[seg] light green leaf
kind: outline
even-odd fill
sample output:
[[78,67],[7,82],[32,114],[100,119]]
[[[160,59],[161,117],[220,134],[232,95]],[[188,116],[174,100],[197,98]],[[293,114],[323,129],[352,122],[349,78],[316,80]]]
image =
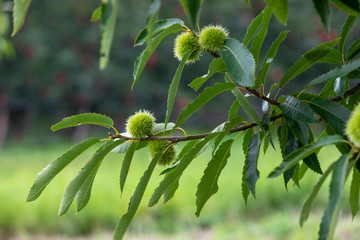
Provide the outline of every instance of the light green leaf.
[[147,26],[147,32],[148,38],[146,39],[147,43],[151,41],[150,39],[151,39],[154,33],[153,32],[156,22],[161,5],[161,0],[150,0],[150,5],[147,14],[147,20],[146,18]]
[[[237,88],[231,90],[233,94],[239,102],[244,109],[247,114],[258,124],[258,126],[262,127],[262,124],[260,120],[257,115],[256,111],[253,108],[249,103],[246,98],[241,91]],[[225,75],[225,81],[228,83],[233,83],[232,79],[226,74]]]
[[346,77],[340,77],[342,78],[337,78],[334,83],[334,91],[339,95],[342,97],[344,97],[345,91],[349,90],[349,79]]
[[99,62],[100,66],[100,70],[103,70],[107,65],[108,64],[111,47],[114,36],[116,24],[117,12],[117,0],[110,0],[106,2],[108,3],[102,3],[101,24],[101,32],[100,55],[100,60]]
[[326,31],[329,32],[330,30],[330,14],[331,12],[330,8],[330,4],[329,0],[313,0],[313,3],[316,10],[319,15],[324,26]]
[[[166,19],[160,20],[155,23],[154,28],[152,32],[152,35],[154,35],[167,28],[175,24],[179,24],[182,25],[184,24],[182,20],[175,18],[169,18],[171,19]],[[147,27],[143,29],[142,30],[139,34],[135,40],[134,45],[134,46],[138,46],[143,45],[148,37],[148,31]]]
[[277,167],[270,173],[268,177],[272,178],[278,176],[284,172],[289,169],[301,160],[309,156],[314,152],[320,149],[325,146],[343,142],[343,140],[342,136],[338,135],[332,135],[334,136],[324,137],[322,138],[313,143],[311,143],[302,147],[288,155],[281,164]]
[[157,153],[152,160],[149,165],[147,169],[144,173],[140,180],[130,201],[128,210],[126,214],[124,214],[118,223],[116,227],[115,232],[113,238],[115,240],[119,240],[123,239],[124,235],[132,220],[139,206],[147,186],[151,176],[156,166],[158,161],[161,156],[161,153]]
[[343,65],[340,67],[333,69],[330,71],[316,78],[309,83],[306,88],[308,88],[314,85],[324,82],[341,77],[343,77],[347,75],[349,73],[359,68],[360,68],[360,60],[355,60],[353,61]]
[[252,20],[247,29],[247,31],[244,38],[243,43],[246,46],[248,46],[251,40],[255,35],[259,28],[261,27],[262,23],[262,12]]
[[286,25],[288,14],[288,7],[287,0],[265,0],[266,3],[270,6],[273,11],[275,15],[278,19],[283,25]]
[[84,124],[89,124],[101,126],[108,128],[112,128],[112,127],[114,123],[112,119],[104,115],[95,113],[84,113],[82,114],[74,115],[63,119],[58,123],[52,126],[50,130],[55,131],[62,129],[71,127],[75,127]]
[[13,7],[13,30],[11,36],[13,36],[20,30],[24,23],[31,0],[14,0]]
[[209,66],[208,73],[204,75],[193,80],[188,86],[192,87],[193,89],[197,90],[211,77],[216,73],[218,72],[222,73],[226,72],[226,66],[224,60],[221,58],[217,58],[213,59]]
[[241,105],[236,99],[231,106],[228,113],[228,121],[229,121],[233,118],[237,116],[239,109],[241,106]]
[[357,16],[359,12],[359,4],[358,0],[331,0],[333,3],[343,11],[351,15]]
[[351,46],[347,52],[346,56],[348,60],[352,60],[360,56],[360,39],[358,39],[354,41]]
[[166,126],[166,130],[165,127],[165,123],[158,123],[154,126],[153,131],[153,135],[157,136],[161,135],[165,136],[163,135],[168,135],[170,133],[175,129],[173,129],[175,125],[175,124],[171,122],[168,122]]
[[323,43],[310,50],[303,55],[285,74],[281,80],[279,86],[281,88],[285,86],[285,84],[309,68],[314,64],[318,62],[322,59],[329,53],[330,49],[336,45],[338,43],[339,39],[337,39],[330,42],[324,43]]
[[335,163],[331,181],[330,186],[329,201],[324,214],[320,225],[319,236],[319,240],[333,239],[333,236],[337,220],[340,207],[340,200],[342,196],[346,177],[347,164],[351,154],[345,154],[340,157]]
[[199,15],[201,6],[203,2],[203,0],[180,0],[181,3],[185,11],[189,18],[191,24],[194,29],[196,29],[197,26],[199,21]]
[[255,189],[256,183],[260,176],[257,167],[260,148],[261,143],[260,134],[254,134],[249,143],[248,149],[246,157],[246,164],[247,168],[246,173],[246,178],[248,185],[249,188],[253,196],[255,197]]
[[33,201],[39,197],[45,188],[59,172],[63,169],[73,160],[79,155],[91,146],[100,141],[98,138],[89,138],[74,146],[43,169],[38,175],[33,185],[30,190],[27,198],[27,202]]
[[168,186],[170,187],[166,189],[163,195],[163,203],[165,203],[171,199],[174,195],[179,186],[179,178],[178,180],[174,182],[171,186]]
[[230,153],[231,147],[234,141],[233,138],[222,143],[219,148],[213,156],[209,162],[206,168],[199,184],[198,185],[196,195],[196,201],[197,209],[195,215],[199,216],[202,209],[208,199],[218,191],[218,180],[221,173],[223,169],[227,163],[227,159],[230,157]]
[[185,154],[180,161],[178,165],[174,170],[167,174],[156,189],[152,195],[148,204],[149,207],[153,206],[157,203],[159,199],[169,187],[173,185],[181,176],[184,171],[189,165],[191,162],[208,142],[219,134],[220,133],[211,133],[211,134],[207,136],[202,140],[199,142],[189,150]]
[[133,76],[134,80],[132,86],[132,88],[140,76],[149,58],[163,39],[168,35],[172,33],[175,33],[183,29],[183,25],[178,23],[175,23],[166,28],[160,33],[153,38],[148,44],[146,48],[139,56],[136,60],[134,64],[134,71]]
[[232,83],[216,83],[214,86],[206,88],[204,90],[197,98],[186,106],[180,113],[176,123],[175,127],[178,127],[196,111],[217,95],[225,91],[230,90],[235,88],[235,85]]
[[301,210],[301,213],[299,221],[301,228],[303,225],[306,221],[309,215],[313,205],[315,199],[319,191],[327,177],[328,177],[334,168],[334,163],[328,167],[328,168],[321,176],[314,186],[310,194],[304,204]]
[[360,175],[359,170],[355,167],[354,166],[353,171],[352,181],[351,183],[350,190],[349,203],[352,214],[352,215],[353,220],[359,210],[359,206],[360,190]]
[[273,61],[276,56],[278,49],[280,45],[285,39],[289,31],[284,31],[280,33],[278,37],[272,44],[265,58],[264,62],[256,80],[256,82],[264,84],[267,73],[270,65]]
[[344,60],[344,54],[345,56],[344,50],[345,42],[352,27],[357,17],[356,16],[352,16],[350,15],[345,22],[343,26],[341,31],[339,45],[338,44],[338,49]]
[[78,191],[91,174],[96,171],[104,158],[111,150],[120,144],[124,142],[124,140],[119,140],[117,141],[105,142],[96,152],[91,159],[87,163],[79,172],[71,182],[70,182],[65,191],[63,197],[61,201],[59,212],[58,214],[61,215],[65,214],[69,208]]
[[253,56],[249,51],[243,44],[238,41],[234,39],[227,39],[224,44],[224,45],[220,50],[220,54],[224,60],[229,74],[235,82],[243,86],[250,87],[254,86],[255,82],[254,73],[255,75],[255,60]]
[[180,81],[183,70],[186,62],[192,52],[189,48],[185,54],[182,59],[173,78],[169,88],[168,96],[167,101],[167,107],[165,120],[164,124],[164,128],[165,130],[169,121],[175,99]]
[[312,123],[316,123],[317,121],[313,112],[311,108],[307,105],[296,98],[291,96],[287,96],[285,102],[280,105],[279,107],[285,116],[286,116],[296,121],[308,122]]
[[101,19],[102,9],[102,8],[100,5],[99,7],[95,9],[93,13],[91,18],[91,22],[96,22]]
[[122,165],[120,173],[120,188],[122,194],[124,187],[125,183],[128,173],[130,167],[134,154],[137,149],[138,142],[132,142],[129,148],[126,152]]
[[76,211],[77,213],[81,211],[87,204],[89,201],[90,200],[92,187],[95,177],[100,166],[99,164],[89,175],[81,186],[79,190],[76,195]]

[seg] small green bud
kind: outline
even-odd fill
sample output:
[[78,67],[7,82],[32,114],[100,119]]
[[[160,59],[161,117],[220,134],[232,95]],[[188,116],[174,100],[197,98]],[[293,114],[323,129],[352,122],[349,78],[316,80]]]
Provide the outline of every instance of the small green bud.
[[178,35],[175,40],[174,54],[176,58],[180,61],[181,61],[185,54],[189,49],[193,51],[192,52],[188,58],[186,62],[188,63],[192,63],[198,60],[201,54],[201,48],[198,39],[192,34],[188,32],[184,32],[184,33]]
[[199,37],[199,41],[202,48],[206,51],[213,52],[217,52],[219,48],[223,46],[225,41],[228,36],[228,32],[226,29],[219,25],[215,26],[207,26],[202,29],[200,34]]
[[162,154],[159,160],[158,161],[158,165],[165,166],[170,165],[174,160],[176,156],[176,154],[174,146],[170,146],[168,145],[172,143],[170,141],[162,140],[154,140],[156,141],[151,141],[149,144],[149,149],[151,157],[154,158],[157,153],[161,152]]
[[126,128],[127,132],[134,138],[144,138],[152,135],[153,128],[155,124],[155,118],[152,113],[149,112],[145,110],[140,110],[133,115],[131,116],[127,119]]
[[347,120],[346,128],[345,132],[351,142],[355,144],[356,147],[360,148],[360,103],[359,103],[352,112],[348,121]]

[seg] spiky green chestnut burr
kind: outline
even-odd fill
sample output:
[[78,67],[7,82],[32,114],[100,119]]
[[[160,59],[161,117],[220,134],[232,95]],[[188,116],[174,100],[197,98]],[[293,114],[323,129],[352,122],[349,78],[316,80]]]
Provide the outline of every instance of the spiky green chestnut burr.
[[201,54],[201,48],[198,39],[193,34],[188,32],[185,32],[178,35],[175,40],[174,53],[175,57],[180,61],[182,60],[185,54],[189,49],[193,51],[192,52],[188,58],[186,62],[187,63],[192,63],[198,60]]
[[226,29],[219,25],[215,26],[207,26],[202,29],[200,34],[199,37],[199,42],[202,48],[206,51],[213,52],[217,52],[219,48],[223,46],[225,41],[228,36],[228,32]]
[[347,120],[346,128],[345,132],[351,142],[355,144],[356,147],[360,148],[360,103],[359,103],[352,112],[348,121]]
[[176,155],[176,152],[174,146],[168,146],[172,143],[170,141],[162,140],[154,140],[156,141],[151,141],[148,146],[149,146],[149,149],[151,157],[154,158],[157,153],[161,152],[162,154],[159,160],[158,161],[158,165],[165,166],[172,164],[175,159]]
[[152,132],[155,124],[155,118],[152,113],[149,112],[145,110],[140,110],[133,115],[131,116],[127,119],[126,128],[127,132],[134,138],[144,138],[150,136],[152,136]]

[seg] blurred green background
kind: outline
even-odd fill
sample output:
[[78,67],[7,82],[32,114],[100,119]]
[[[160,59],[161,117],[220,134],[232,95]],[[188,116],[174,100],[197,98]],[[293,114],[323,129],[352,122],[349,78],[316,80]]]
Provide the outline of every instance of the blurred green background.
[[[0,150],[0,233],[0,239],[39,239],[46,235],[69,236],[87,235],[86,239],[109,239],[120,216],[124,213],[129,199],[148,161],[148,154],[145,149],[137,154],[125,192],[121,198],[118,183],[118,177],[123,155],[111,154],[104,163],[94,184],[93,195],[88,207],[76,216],[70,213],[62,217],[56,215],[65,186],[91,155],[86,153],[54,180],[37,202],[25,204],[26,195],[36,175],[41,169],[71,146],[71,142],[77,142],[89,135],[106,136],[108,132],[101,129],[84,126],[55,133],[51,133],[50,126],[66,116],[83,112],[98,112],[114,118],[116,128],[123,130],[127,116],[140,109],[148,109],[154,113],[160,123],[165,117],[167,91],[178,64],[172,53],[174,34],[164,41],[150,59],[135,88],[131,92],[133,62],[142,49],[132,47],[135,37],[145,25],[148,2],[142,0],[122,1],[119,7],[116,35],[113,43],[109,65],[103,72],[98,69],[100,31],[99,24],[89,22],[92,12],[100,2],[94,0],[62,1],[45,1],[33,0],[24,27],[14,38],[10,38],[10,28],[5,27],[10,21],[9,7],[13,1],[1,1],[0,38],[12,43],[15,51],[0,52]],[[294,239],[315,238],[326,198],[327,186],[316,203],[319,208],[311,216],[309,221],[301,231],[298,224],[299,209],[318,176],[309,173],[300,190],[291,186],[288,192],[274,182],[282,182],[282,178],[268,180],[264,177],[282,160],[278,152],[272,152],[265,158],[261,158],[262,174],[258,184],[257,199],[251,199],[246,207],[242,199],[240,185],[243,157],[239,140],[239,147],[233,150],[231,158],[220,179],[220,190],[206,205],[200,218],[195,218],[195,190],[210,155],[206,153],[197,159],[190,171],[183,176],[179,190],[172,201],[165,205],[147,209],[143,206],[131,226],[128,239]],[[286,70],[305,52],[320,43],[337,38],[347,15],[333,8],[331,33],[326,33],[311,3],[293,0],[289,2],[289,14],[288,25],[284,27],[273,16],[261,55],[265,55],[271,43],[283,29],[291,31],[280,48],[278,56],[272,64],[266,88],[279,81]],[[263,1],[252,1],[252,8],[237,0],[219,1],[207,0],[201,12],[200,27],[210,24],[221,24],[229,29],[232,38],[242,39],[250,22],[264,7]],[[232,95],[222,94],[208,104],[183,125],[187,130],[193,132],[209,131],[220,123],[226,120],[228,108],[234,99]],[[193,79],[206,73],[211,56],[204,53],[201,62],[185,67],[172,116],[173,121],[181,109],[198,94],[187,86]],[[356,239],[354,234],[360,227],[357,218],[352,223],[345,200],[344,211],[337,233],[338,239]],[[294,79],[287,87],[287,91],[300,89],[312,78],[332,67],[319,64]],[[187,21],[181,5],[175,0],[163,0],[159,18],[177,17]],[[322,156],[324,167],[339,154],[332,148],[325,150]],[[360,36],[359,19],[349,35],[349,43]],[[149,189],[153,190],[161,178],[155,174]],[[212,78],[205,86],[209,86],[218,81],[223,81],[219,75]],[[260,112],[260,102],[250,99]],[[144,202],[149,198],[149,191]]]

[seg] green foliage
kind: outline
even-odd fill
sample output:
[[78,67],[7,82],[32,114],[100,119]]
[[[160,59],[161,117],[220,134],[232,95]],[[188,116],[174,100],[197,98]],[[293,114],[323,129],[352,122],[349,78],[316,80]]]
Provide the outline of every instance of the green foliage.
[[[243,42],[236,40],[238,32],[231,37],[223,27],[204,27],[198,34],[202,1],[179,0],[190,20],[192,30],[182,20],[173,18],[155,21],[160,13],[161,1],[152,0],[147,13],[146,25],[135,40],[134,46],[147,45],[134,63],[133,86],[139,78],[151,56],[163,40],[172,33],[183,32],[176,37],[173,51],[180,62],[168,89],[166,117],[163,123],[155,124],[155,117],[143,110],[128,119],[125,133],[120,134],[114,127],[113,119],[100,114],[88,113],[71,116],[52,126],[53,131],[85,124],[91,124],[113,129],[116,134],[104,139],[90,138],[79,144],[58,158],[40,173],[29,193],[28,201],[35,200],[51,180],[68,164],[81,153],[100,140],[104,142],[66,188],[60,207],[59,215],[65,214],[76,197],[78,211],[82,210],[89,202],[95,177],[105,156],[111,151],[125,154],[120,173],[120,191],[123,192],[135,151],[148,146],[152,159],[138,184],[130,201],[127,213],[121,218],[115,230],[114,240],[122,239],[139,207],[156,165],[171,165],[160,174],[164,176],[150,198],[148,206],[154,206],[163,195],[164,203],[172,199],[180,184],[180,178],[196,157],[212,146],[211,156],[198,185],[196,195],[196,215],[198,216],[211,196],[218,192],[220,175],[228,164],[232,147],[241,139],[245,157],[241,181],[242,195],[246,205],[250,193],[255,197],[256,184],[261,176],[259,170],[262,163],[258,162],[261,150],[266,156],[269,145],[276,149],[274,139],[278,139],[283,160],[268,176],[272,178],[283,175],[286,190],[291,179],[298,188],[308,169],[321,174],[301,212],[300,225],[304,224],[308,217],[314,201],[325,180],[332,171],[329,199],[320,227],[319,239],[332,239],[340,206],[340,199],[344,191],[344,184],[350,171],[354,168],[349,201],[353,216],[359,211],[358,161],[359,157],[359,108],[358,101],[360,85],[354,81],[360,77],[359,43],[356,39],[346,53],[345,46],[358,15],[359,9],[358,1],[331,1],[344,12],[351,14],[343,25],[339,39],[320,44],[305,53],[291,66],[278,83],[272,83],[269,74],[270,65],[278,55],[292,55],[280,49],[289,32],[284,29],[272,43],[265,55],[262,47],[267,41],[271,18],[273,14],[285,25],[289,14],[287,0],[266,0],[267,5],[259,15],[249,24]],[[205,89],[183,107],[174,124],[169,122],[187,63],[198,61],[202,50],[215,57],[209,64],[207,74],[186,83],[197,91],[216,73],[220,73],[226,82],[216,82]],[[230,94],[229,89],[237,100],[229,107],[227,120],[219,123],[217,127],[205,133],[190,135],[183,129],[183,123],[210,101],[221,94]],[[102,35],[100,50],[100,69],[107,65],[116,27],[117,6],[115,0],[110,0],[102,3],[93,15],[92,21],[100,20]],[[313,79],[306,87],[295,92],[285,92],[284,86],[316,63],[337,64],[335,68],[317,77],[309,76]],[[339,150],[341,157],[323,172],[321,159],[317,157],[321,148],[334,144]],[[329,1],[314,1],[314,6],[327,30],[331,29]],[[176,157],[174,145],[183,141],[187,142]],[[21,11],[17,10],[13,13],[24,18],[28,6],[24,5]],[[262,112],[257,110],[250,96],[262,103]],[[325,125],[323,133],[319,135],[315,134],[320,125]],[[185,136],[174,134],[175,130],[181,130]],[[246,113],[245,117],[239,115],[240,108]],[[221,108],[226,109],[227,105],[221,101]],[[316,84],[311,93],[306,91]],[[244,138],[238,137],[245,132]],[[171,49],[165,59],[171,55]]]
[[23,25],[25,21],[26,15],[29,8],[29,6],[31,2],[31,0],[16,0],[14,1],[13,14],[13,22],[14,28],[13,26],[12,36],[13,36],[20,30]]

